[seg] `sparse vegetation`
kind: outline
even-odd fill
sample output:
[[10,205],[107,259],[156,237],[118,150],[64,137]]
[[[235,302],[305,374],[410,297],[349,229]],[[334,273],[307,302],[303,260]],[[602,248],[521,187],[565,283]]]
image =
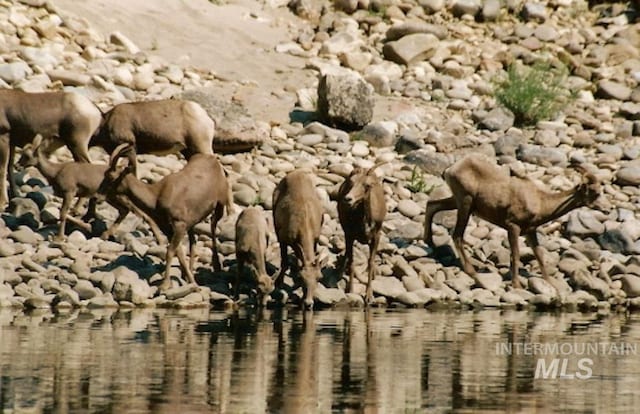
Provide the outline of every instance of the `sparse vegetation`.
[[533,125],[541,120],[550,119],[565,107],[572,98],[572,93],[564,86],[569,71],[564,66],[556,67],[544,62],[540,62],[528,67],[512,65],[508,68],[506,77],[495,79],[495,86],[494,91],[497,101],[513,113],[515,117],[515,124],[519,126]]
[[264,202],[263,198],[259,195],[256,195],[256,196],[253,201],[252,200],[251,206],[255,206],[262,205]]
[[405,187],[413,193],[422,193],[429,194],[436,186],[429,186],[425,181],[423,172],[419,170],[417,166],[414,166],[409,181]]
[[369,5],[368,12],[370,16],[376,16],[384,19],[386,15],[386,13],[387,7],[383,5],[379,5],[378,7],[374,7],[373,5]]
[[364,133],[361,131],[355,131],[357,132],[353,132],[350,136],[350,138],[352,142],[364,140]]

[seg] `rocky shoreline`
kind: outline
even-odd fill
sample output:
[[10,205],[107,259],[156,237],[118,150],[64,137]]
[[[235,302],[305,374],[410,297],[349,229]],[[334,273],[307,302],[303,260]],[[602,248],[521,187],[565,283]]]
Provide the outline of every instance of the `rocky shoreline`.
[[[586,2],[566,0],[534,2],[475,0],[341,1],[327,3],[297,0],[287,4],[302,20],[290,43],[277,45],[276,51],[306,58],[307,68],[324,78],[345,76],[372,86],[359,89],[360,109],[348,122],[355,133],[311,121],[321,112],[326,92],[318,84],[302,85],[298,89],[273,91],[274,96],[294,93],[298,102],[288,123],[252,118],[241,100],[229,102],[216,97],[216,88],[237,81],[218,78],[212,71],[166,62],[142,50],[122,33],[99,34],[84,20],[64,13],[42,0],[0,1],[0,86],[33,91],[64,89],[87,95],[103,109],[123,101],[181,96],[199,101],[217,122],[217,151],[230,176],[237,210],[256,203],[269,212],[273,189],[280,178],[297,167],[314,169],[326,213],[319,249],[329,257],[315,301],[321,306],[363,306],[364,285],[360,279],[354,294],[344,294],[345,281],[335,276],[345,242],[330,195],[355,166],[369,167],[381,161],[388,207],[380,246],[374,291],[377,306],[437,307],[442,306],[586,309],[591,310],[628,309],[640,306],[640,189],[640,139],[640,24],[634,23],[632,6],[624,2],[588,8]],[[0,221],[0,307],[41,308],[168,306],[172,307],[231,306],[230,284],[234,277],[234,224],[239,210],[219,223],[219,244],[226,272],[211,273],[208,225],[198,225],[197,286],[175,284],[171,291],[157,293],[166,248],[158,246],[144,222],[130,214],[111,242],[74,229],[63,244],[48,241],[57,228],[60,203],[35,168],[18,174],[22,197],[14,199]],[[452,161],[469,152],[485,152],[513,170],[561,191],[572,187],[580,177],[567,166],[573,160],[585,163],[604,183],[603,200],[596,209],[580,208],[540,229],[549,272],[560,281],[560,294],[541,278],[530,247],[520,248],[527,289],[511,289],[507,276],[510,256],[505,231],[472,217],[464,238],[480,273],[478,283],[460,270],[448,236],[456,218],[449,212],[435,218],[435,251],[421,241],[425,201],[451,194],[439,175]],[[567,83],[577,98],[554,120],[539,122],[535,128],[515,128],[512,117],[498,106],[491,92],[493,76],[515,60],[530,62],[542,56],[565,63],[571,71]],[[153,181],[183,166],[178,157],[140,156],[139,176]],[[103,204],[97,211],[105,219],[94,222],[95,235],[116,217],[115,209]],[[354,257],[358,277],[365,274],[366,248],[357,245]],[[279,264],[277,246],[272,243],[266,256],[274,272]],[[107,155],[98,148],[91,149],[92,160],[105,163]],[[300,288],[286,292],[292,300],[300,296]],[[53,158],[69,160],[64,149]],[[267,1],[265,8],[287,6]]]

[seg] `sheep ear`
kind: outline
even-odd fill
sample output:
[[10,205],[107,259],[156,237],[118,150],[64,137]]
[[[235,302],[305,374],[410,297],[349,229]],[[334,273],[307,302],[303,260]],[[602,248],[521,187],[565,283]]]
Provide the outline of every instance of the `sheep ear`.
[[37,134],[32,143],[32,148],[37,148],[42,144],[43,140],[43,139],[42,135],[38,134]]

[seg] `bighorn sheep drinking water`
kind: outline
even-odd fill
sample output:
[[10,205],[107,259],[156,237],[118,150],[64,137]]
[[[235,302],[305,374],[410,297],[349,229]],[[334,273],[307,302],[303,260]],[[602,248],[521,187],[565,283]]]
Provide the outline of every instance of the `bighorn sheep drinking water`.
[[[5,89],[0,89],[0,209],[4,209],[9,200],[9,196],[14,197],[17,193],[13,170],[15,147],[31,143],[38,134],[46,138],[55,138],[59,140],[49,149],[54,150],[64,144],[68,147],[76,161],[90,162],[88,148],[91,137],[100,124],[102,118],[100,111],[89,99],[79,94],[68,92],[57,92],[29,93],[17,90]],[[9,180],[9,195],[6,188],[7,175]]]
[[541,188],[529,179],[511,176],[482,155],[472,154],[456,162],[444,172],[444,177],[454,196],[444,199],[427,202],[424,230],[424,241],[433,247],[431,228],[433,217],[438,211],[457,209],[457,219],[453,235],[453,239],[465,272],[474,277],[475,272],[463,247],[463,235],[471,213],[507,230],[512,255],[510,267],[513,287],[517,288],[521,286],[518,276],[519,257],[518,237],[523,233],[532,248],[545,280],[550,281],[550,277],[544,266],[542,247],[538,244],[536,228],[577,208],[590,205],[600,196],[601,185],[595,176],[580,167],[583,174],[582,182],[571,190],[554,192]]
[[164,154],[180,152],[188,159],[195,153],[213,154],[213,140],[215,129],[215,123],[201,106],[195,102],[175,99],[124,103],[116,105],[104,115],[104,119],[90,144],[103,147],[107,152],[111,152],[119,145],[125,143],[133,145],[134,151],[130,151],[128,157],[135,174],[137,170],[136,153]]
[[369,169],[355,168],[339,188],[336,198],[340,223],[345,234],[345,254],[342,272],[346,269],[349,276],[348,291],[352,293],[353,285],[353,246],[355,241],[368,244],[369,248],[368,273],[366,292],[366,302],[370,304],[373,300],[372,282],[375,276],[374,260],[379,242],[381,229],[386,213],[386,207],[384,189],[381,181],[375,173],[376,168],[380,165],[377,165]]
[[[224,169],[214,154],[194,154],[182,170],[168,175],[157,182],[149,184],[141,181],[135,177],[131,164],[127,162],[124,167],[118,167],[118,159],[133,149],[131,144],[122,144],[114,150],[100,191],[109,197],[111,193],[125,196],[138,208],[149,216],[169,239],[166,257],[166,267],[161,289],[170,288],[170,268],[173,257],[177,255],[183,273],[189,282],[194,283],[193,269],[195,262],[195,234],[192,228],[211,214],[212,253],[213,269],[220,272],[221,266],[217,250],[216,227],[226,208],[227,212],[231,209],[233,200]],[[181,245],[184,235],[188,235],[190,250],[190,261],[188,266]]]
[[242,211],[237,220],[236,225],[236,234],[235,241],[237,265],[237,275],[234,290],[234,294],[236,301],[238,298],[240,277],[245,269],[249,270],[253,279],[256,283],[258,288],[258,303],[264,305],[269,295],[273,290],[273,281],[266,271],[266,265],[265,254],[268,242],[267,222],[262,209],[257,207],[248,207]]
[[273,192],[273,208],[274,226],[280,247],[281,257],[281,268],[276,280],[276,286],[281,285],[286,271],[289,267],[287,251],[288,246],[292,247],[296,257],[302,265],[300,275],[303,281],[304,296],[303,300],[306,307],[312,307],[316,287],[321,275],[321,271],[317,255],[317,243],[320,236],[323,218],[323,209],[317,193],[312,174],[303,170],[295,170],[286,175],[279,183]]

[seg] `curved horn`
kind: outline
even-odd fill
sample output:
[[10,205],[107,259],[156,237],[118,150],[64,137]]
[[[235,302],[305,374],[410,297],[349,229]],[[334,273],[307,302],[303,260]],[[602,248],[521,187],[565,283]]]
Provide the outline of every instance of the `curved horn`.
[[122,156],[128,151],[133,150],[133,145],[129,143],[123,143],[116,147],[114,151],[112,153],[110,157],[109,169],[113,169],[117,163],[118,159]]
[[371,174],[372,173],[378,168],[385,164],[389,163],[389,161],[381,161],[377,163],[369,169],[367,170],[367,174]]
[[589,183],[598,183],[599,179],[588,169],[586,167],[583,163],[578,163],[570,165],[570,168],[572,168],[581,174],[585,180]]

